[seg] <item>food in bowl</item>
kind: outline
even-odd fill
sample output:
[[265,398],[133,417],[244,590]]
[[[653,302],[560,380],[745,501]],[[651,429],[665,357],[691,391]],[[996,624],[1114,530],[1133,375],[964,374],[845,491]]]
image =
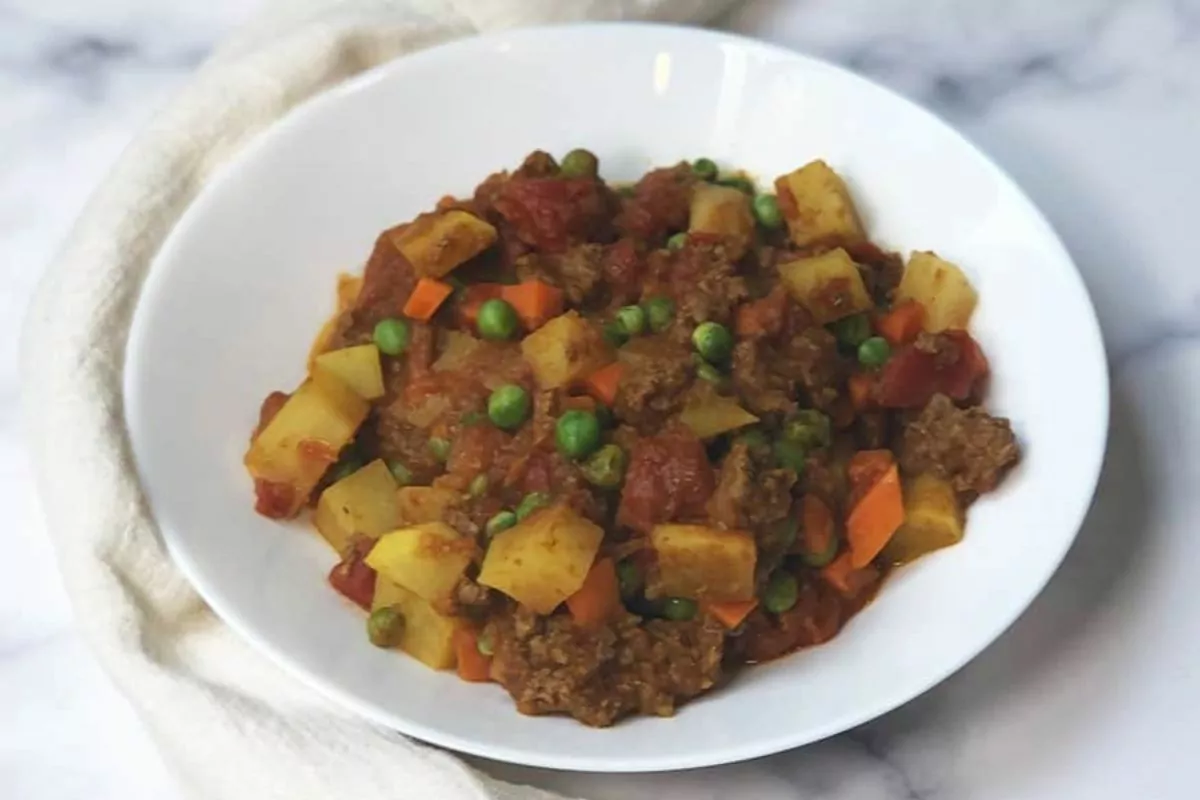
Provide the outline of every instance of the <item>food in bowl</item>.
[[774,195],[704,159],[650,171],[633,185],[614,187],[601,180],[596,155],[575,149],[560,161],[535,151],[515,171],[491,174],[468,199],[444,198],[433,211],[380,233],[362,276],[340,276],[337,311],[317,336],[301,386],[266,397],[245,461],[254,483],[258,512],[285,519],[307,512],[340,559],[328,576],[333,588],[366,610],[368,638],[470,681],[498,681],[525,714],[566,713],[589,725],[606,726],[629,714],[671,714],[679,704],[716,687],[739,665],[767,661],[830,639],[871,600],[892,568],[961,540],[969,504],[998,485],[1020,454],[1011,426],[982,407],[989,370],[983,351],[967,330],[978,297],[962,269],[928,251],[903,259],[870,243],[843,179],[821,160],[777,178]]

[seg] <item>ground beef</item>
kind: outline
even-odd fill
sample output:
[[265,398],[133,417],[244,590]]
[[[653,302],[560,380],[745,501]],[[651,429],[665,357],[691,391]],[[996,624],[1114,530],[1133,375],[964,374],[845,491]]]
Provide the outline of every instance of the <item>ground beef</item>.
[[714,489],[714,477],[703,442],[683,425],[673,425],[659,434],[639,439],[632,450],[617,516],[617,523],[642,533],[648,533],[655,524],[673,521],[701,521],[707,517],[706,504]]
[[403,464],[412,474],[411,483],[418,485],[427,485],[443,471],[443,466],[429,448],[429,433],[390,414],[386,413],[386,409],[379,409],[367,423],[367,438],[371,441],[370,452],[374,455]]
[[661,245],[668,235],[686,229],[689,219],[692,191],[696,181],[694,173],[688,164],[681,163],[673,167],[654,170],[648,173],[634,186],[632,196],[624,199],[616,219],[616,227],[620,235],[649,242],[653,245]]
[[602,265],[604,277],[608,290],[610,304],[615,307],[636,302],[641,295],[646,266],[637,243],[629,239],[622,239],[606,248]]
[[652,433],[661,428],[665,421],[683,407],[686,392],[693,383],[694,368],[690,349],[661,336],[635,340],[621,350],[620,355],[624,367],[614,407],[616,413],[622,420],[646,433]]
[[382,319],[397,316],[416,284],[417,277],[412,266],[396,247],[392,238],[407,228],[407,223],[384,231],[378,236],[363,273],[363,282],[353,305],[339,316],[328,349],[335,349],[369,341],[375,325]]
[[675,622],[659,619],[644,621],[629,615],[596,631],[580,628],[566,615],[542,617],[519,611],[494,621],[488,629],[495,647],[491,676],[509,691],[522,714],[567,713],[585,724],[603,728],[632,713],[670,716],[681,702],[713,688],[721,678],[725,635],[720,625],[704,620]]
[[695,327],[702,322],[710,321],[731,324],[735,307],[748,296],[744,279],[737,274],[722,245],[716,242],[690,240],[682,249],[658,255],[666,260],[663,270],[668,295],[675,301],[676,309],[672,331],[680,341],[688,341]]
[[993,489],[1019,457],[1018,445],[1008,420],[992,416],[980,407],[958,408],[948,397],[939,394],[935,396],[917,417],[904,427],[899,450],[899,462],[902,470],[909,474],[931,472],[950,481],[957,492],[979,494]]
[[516,262],[516,272],[519,279],[524,280],[538,279],[562,289],[568,302],[576,306],[581,305],[603,287],[605,247],[597,244],[586,244],[575,247],[559,255],[528,255]]
[[854,423],[854,431],[856,443],[860,449],[866,450],[887,448],[890,442],[890,418],[888,412],[883,410],[867,410],[858,414]]
[[527,156],[513,174],[513,178],[550,178],[559,174],[560,168],[554,157],[545,151],[535,150]]
[[822,410],[832,409],[840,394],[849,370],[848,362],[838,351],[836,338],[822,327],[809,327],[798,335],[790,338],[780,346],[769,351],[768,358],[768,369],[789,380],[798,382],[805,392],[809,405]]
[[751,662],[759,662],[773,659],[799,648],[818,645],[831,639],[848,619],[871,598],[876,582],[853,598],[845,598],[817,576],[805,571],[798,574],[799,586],[797,601],[791,609],[778,615],[767,614],[760,607],[747,618],[743,634],[735,639],[733,658]]
[[765,340],[743,339],[735,345],[731,362],[731,376],[735,389],[749,410],[760,415],[792,412],[796,407],[796,383],[772,371],[769,360],[771,345]]
[[729,529],[750,530],[757,534],[768,530],[772,524],[784,519],[788,516],[792,502],[791,489],[797,478],[792,470],[762,469],[756,466],[749,447],[745,442],[735,442],[722,462],[718,475],[716,488],[707,506],[712,522]]

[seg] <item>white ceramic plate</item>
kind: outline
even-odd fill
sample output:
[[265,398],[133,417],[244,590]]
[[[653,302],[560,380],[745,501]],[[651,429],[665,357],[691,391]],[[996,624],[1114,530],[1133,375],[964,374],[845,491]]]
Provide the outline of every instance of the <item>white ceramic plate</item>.
[[[1053,573],[1072,541],[1093,493],[1105,443],[1108,395],[1104,355],[1092,307],[1068,255],[1035,207],[999,168],[931,114],[873,84],[825,63],[739,38],[696,30],[646,26],[596,26],[522,31],[461,41],[408,57],[334,89],[286,116],[221,171],[196,200],[158,255],[137,309],[126,363],[126,416],[142,482],[170,553],[215,610],[257,647],[325,693],[375,721],[436,744],[521,764],[599,771],[664,770],[736,761],[804,744],[860,724],[924,692],[972,658],[1016,618]],[[566,719],[521,717],[500,687],[469,684],[367,643],[362,615],[325,586],[332,552],[301,525],[284,525],[256,516],[241,459],[262,397],[300,381],[307,347],[332,306],[335,274],[362,264],[378,231],[430,207],[444,193],[468,193],[484,176],[540,147],[560,154],[577,145],[598,152],[606,178],[630,180],[650,167],[705,155],[769,178],[820,156],[846,176],[874,240],[896,249],[933,249],[963,266],[982,297],[973,324],[994,368],[991,408],[1012,418],[1024,445],[1025,460],[1001,489],[972,507],[965,542],[898,572],[875,601],[831,643],[740,674],[731,685],[688,705],[673,719],[638,718],[604,731]]]

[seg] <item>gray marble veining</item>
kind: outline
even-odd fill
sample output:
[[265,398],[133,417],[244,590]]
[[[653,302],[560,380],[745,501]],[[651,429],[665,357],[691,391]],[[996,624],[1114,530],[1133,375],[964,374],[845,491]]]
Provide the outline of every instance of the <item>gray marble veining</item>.
[[[979,658],[920,699],[855,731],[806,748],[743,764],[672,775],[608,776],[553,773],[488,763],[496,773],[592,798],[919,800],[1183,799],[1200,795],[1190,781],[1195,709],[1200,706],[1200,612],[1193,598],[1200,543],[1193,523],[1200,510],[1200,271],[1193,265],[1200,243],[1194,194],[1200,182],[1200,0],[801,0],[751,0],[729,13],[722,26],[827,57],[904,93],[953,121],[1015,176],[1046,212],[1076,259],[1097,307],[1113,367],[1113,434],[1096,504],[1064,566],[1025,616]],[[162,798],[174,791],[146,738],[71,629],[68,610],[40,527],[16,428],[16,333],[26,298],[92,187],[127,140],[253,5],[236,0],[195,4],[149,0],[0,0],[0,397],[0,494],[6,510],[0,583],[0,783],[21,798]]]

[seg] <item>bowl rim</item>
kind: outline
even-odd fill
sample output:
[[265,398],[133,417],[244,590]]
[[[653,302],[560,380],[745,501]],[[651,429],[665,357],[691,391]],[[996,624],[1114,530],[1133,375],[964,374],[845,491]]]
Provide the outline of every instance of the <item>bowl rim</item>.
[[[1059,550],[1045,560],[1040,573],[1030,578],[1026,595],[1012,605],[1001,624],[964,643],[960,658],[934,673],[915,691],[909,687],[875,706],[832,717],[823,725],[769,738],[758,737],[739,745],[729,745],[686,756],[631,756],[618,761],[609,756],[549,754],[501,744],[485,743],[414,722],[357,697],[328,678],[306,668],[282,647],[262,636],[223,597],[173,537],[159,533],[167,551],[184,576],[225,624],[292,676],[365,719],[427,743],[462,753],[510,763],[550,769],[616,773],[647,773],[714,766],[753,759],[817,742],[882,716],[920,696],[950,677],[1002,636],[1041,593],[1073,545],[1093,501],[1106,452],[1110,419],[1110,375],[1097,315],[1079,268],[1041,210],[1002,167],[958,130],[921,104],[864,76],[819,57],[735,33],[656,22],[602,22],[532,26],[453,39],[383,63],[318,92],[292,108],[253,137],[214,173],[207,186],[219,183],[262,148],[269,147],[276,134],[337,102],[342,95],[356,93],[380,81],[388,80],[425,61],[455,57],[460,51],[469,54],[505,42],[515,45],[567,32],[574,36],[619,37],[631,31],[691,39],[709,45],[730,45],[835,74],[867,89],[886,93],[924,121],[954,136],[1027,204],[1033,219],[1043,227],[1049,244],[1056,248],[1085,302],[1085,315],[1078,320],[1094,344],[1102,392],[1095,400],[1100,430],[1094,461],[1079,466],[1091,490],[1075,498],[1070,536],[1063,536]],[[127,342],[137,341],[148,315],[140,313],[164,271],[155,269],[204,191],[185,210],[153,259],[134,309]],[[126,349],[122,391],[127,397],[139,358],[135,349]],[[127,432],[136,413],[132,403],[125,402],[125,423]]]

